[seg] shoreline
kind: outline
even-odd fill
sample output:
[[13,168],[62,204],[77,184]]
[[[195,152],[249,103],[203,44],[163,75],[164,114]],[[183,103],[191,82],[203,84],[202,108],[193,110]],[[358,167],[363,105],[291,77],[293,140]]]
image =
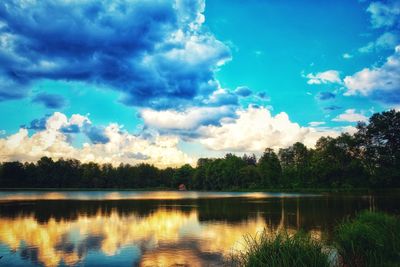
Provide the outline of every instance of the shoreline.
[[0,192],[6,192],[29,191],[43,191],[47,192],[62,191],[68,192],[85,191],[91,191],[95,192],[106,191],[131,191],[135,192],[148,191],[162,191],[193,192],[239,192],[251,192],[274,193],[309,193],[332,194],[354,194],[387,193],[400,193],[400,188],[383,188],[379,189],[365,188],[354,188],[350,189],[334,188],[302,188],[296,189],[288,188],[246,189],[245,188],[241,189],[213,190],[194,190],[180,191],[177,189],[159,187],[161,188],[0,188]]

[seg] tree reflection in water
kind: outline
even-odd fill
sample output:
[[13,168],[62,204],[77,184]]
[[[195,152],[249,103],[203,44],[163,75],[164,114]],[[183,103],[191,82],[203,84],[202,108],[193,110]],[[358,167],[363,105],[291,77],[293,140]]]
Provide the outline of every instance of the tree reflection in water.
[[13,264],[17,258],[27,265],[57,266],[61,264],[74,265],[81,263],[89,265],[97,260],[100,264],[112,266],[118,263],[146,266],[188,265],[192,266],[219,265],[230,255],[244,246],[244,235],[254,235],[264,228],[275,230],[285,229],[293,232],[300,229],[310,232],[314,238],[329,237],[333,227],[339,220],[362,209],[390,209],[391,198],[352,197],[345,196],[341,197],[320,196],[309,198],[247,198],[135,200],[74,201],[70,200],[16,201],[0,203],[0,253],[5,256],[1,263]]

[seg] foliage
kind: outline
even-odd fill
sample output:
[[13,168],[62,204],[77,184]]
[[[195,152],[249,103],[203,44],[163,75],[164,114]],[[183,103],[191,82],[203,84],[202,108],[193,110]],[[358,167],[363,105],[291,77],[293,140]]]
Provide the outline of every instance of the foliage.
[[301,267],[326,267],[330,266],[327,253],[324,253],[322,243],[312,239],[309,235],[299,232],[293,235],[292,236],[285,232],[276,233],[268,232],[264,230],[260,236],[255,238],[247,236],[246,241],[246,249],[237,253],[239,254],[232,257],[232,265],[245,266],[288,267],[298,266]]
[[261,185],[265,187],[270,186],[274,187],[279,185],[282,172],[280,162],[277,156],[274,151],[270,148],[267,148],[264,153],[261,157],[258,162],[258,166],[261,176]]
[[336,227],[333,237],[335,242],[328,247],[325,242],[314,240],[308,235],[300,231],[293,235],[290,235],[286,232],[268,232],[265,230],[257,237],[246,236],[245,249],[233,254],[230,265],[235,266],[325,266],[352,267],[382,267],[399,266],[400,258],[400,219],[394,216],[379,212],[364,211],[351,220],[347,219]]
[[351,266],[355,267],[362,266],[394,266],[395,262],[400,262],[400,222],[398,218],[382,213],[363,212],[357,216],[354,220],[348,220],[340,224],[336,229],[335,238],[339,253],[345,266]]

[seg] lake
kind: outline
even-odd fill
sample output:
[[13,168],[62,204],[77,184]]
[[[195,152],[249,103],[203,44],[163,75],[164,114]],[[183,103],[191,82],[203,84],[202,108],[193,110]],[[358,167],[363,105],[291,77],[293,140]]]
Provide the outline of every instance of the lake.
[[220,266],[234,253],[245,245],[244,236],[259,234],[264,229],[276,230],[285,229],[290,232],[302,229],[318,239],[329,239],[336,224],[344,218],[362,210],[381,210],[400,215],[400,195],[395,193],[368,195],[352,195],[348,194],[334,195],[270,193],[190,192],[177,192],[171,191],[159,192],[109,191],[61,191],[57,192],[23,191],[1,191],[0,197],[0,266]]

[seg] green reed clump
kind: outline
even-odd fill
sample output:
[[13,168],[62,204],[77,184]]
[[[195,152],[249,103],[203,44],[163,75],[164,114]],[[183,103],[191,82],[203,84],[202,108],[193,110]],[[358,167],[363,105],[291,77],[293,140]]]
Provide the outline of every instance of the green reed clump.
[[355,267],[374,266],[400,266],[400,222],[397,217],[378,212],[362,212],[353,220],[348,219],[337,226],[335,233],[335,241],[343,266]]
[[264,230],[260,235],[255,237],[247,236],[246,239],[246,249],[237,255],[233,256],[231,265],[236,266],[252,266],[257,267],[261,266],[270,267],[292,267],[296,266],[303,267],[324,267],[329,265],[328,255],[323,252],[323,248],[321,243],[313,239],[308,235],[301,232],[291,235],[285,232],[273,233]]

